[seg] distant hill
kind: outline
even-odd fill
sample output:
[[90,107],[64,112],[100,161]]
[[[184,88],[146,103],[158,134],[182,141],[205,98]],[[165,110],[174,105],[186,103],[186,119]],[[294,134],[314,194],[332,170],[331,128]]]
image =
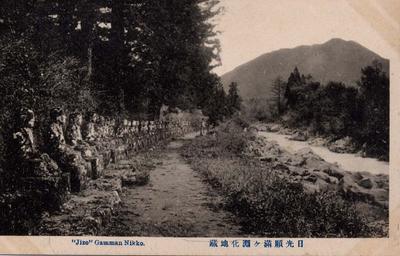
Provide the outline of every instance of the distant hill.
[[327,43],[308,46],[301,46],[291,49],[283,49],[271,52],[263,55],[238,67],[222,76],[222,81],[226,89],[232,81],[239,83],[239,89],[243,98],[252,98],[269,97],[271,94],[271,84],[274,79],[279,76],[286,80],[296,65],[302,74],[311,74],[315,80],[324,84],[330,81],[338,81],[343,82],[348,85],[355,85],[356,81],[360,79],[362,68],[370,64],[376,59],[382,63],[384,71],[389,72],[389,60],[383,58],[359,44],[353,41],[347,41],[340,39],[331,39]]

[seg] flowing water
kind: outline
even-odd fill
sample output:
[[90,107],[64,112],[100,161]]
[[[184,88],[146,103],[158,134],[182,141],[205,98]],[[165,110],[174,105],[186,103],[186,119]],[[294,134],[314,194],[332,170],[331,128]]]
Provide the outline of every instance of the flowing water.
[[310,145],[306,142],[289,140],[287,135],[269,132],[259,132],[260,135],[264,136],[270,140],[275,141],[283,148],[292,153],[300,149],[307,147],[311,148],[314,152],[326,161],[332,163],[337,163],[342,169],[355,172],[360,171],[365,171],[369,172],[373,174],[389,174],[389,163],[372,158],[365,158],[358,156],[355,154],[344,153],[346,154],[332,152],[328,148],[320,146],[314,146]]

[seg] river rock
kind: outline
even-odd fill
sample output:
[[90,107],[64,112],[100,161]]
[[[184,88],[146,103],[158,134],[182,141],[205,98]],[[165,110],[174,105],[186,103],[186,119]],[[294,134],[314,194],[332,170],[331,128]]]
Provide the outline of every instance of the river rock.
[[328,146],[328,149],[333,152],[338,153],[355,153],[357,149],[356,150],[356,146],[351,138],[347,136],[341,139],[335,141]]
[[269,123],[265,125],[265,127],[266,131],[271,132],[279,132],[281,128],[281,125],[277,124]]
[[374,180],[376,184],[377,188],[381,188],[384,189],[389,190],[389,182],[388,175],[379,174],[379,175],[374,176]]
[[322,179],[313,174],[313,175],[308,176],[304,179],[302,179],[301,183],[302,183],[306,193],[312,193],[329,190],[330,185]]
[[327,143],[327,141],[325,139],[321,138],[314,138],[311,140],[309,140],[308,144],[314,146],[316,146],[321,147],[326,145]]
[[288,128],[282,128],[279,130],[279,134],[288,135],[293,135],[294,133],[294,131]]
[[361,179],[358,183],[358,185],[359,185],[364,188],[369,189],[371,189],[373,187],[373,183],[370,178],[365,178]]
[[339,170],[334,168],[327,168],[322,171],[330,176],[337,178],[339,180],[343,178],[345,176],[342,171]]
[[310,160],[310,159],[318,161],[323,161],[323,160],[320,156],[316,155],[312,149],[308,147],[304,148],[303,148],[297,151],[296,151],[295,155],[301,156],[302,157],[306,160]]
[[375,202],[387,208],[389,207],[389,191],[385,189],[372,189],[371,192],[374,196]]
[[290,170],[290,172],[292,172],[292,168],[293,168],[295,167],[290,167],[278,161],[274,162],[272,166],[273,170],[278,170],[282,172],[288,172],[286,171]]
[[[259,131],[258,127],[252,126],[251,125],[248,129],[248,132],[249,132],[253,134],[257,134],[258,130]],[[248,128],[245,128],[243,129],[247,129]]]
[[288,159],[287,163],[294,166],[303,166],[306,162],[306,158],[303,157],[299,155],[293,155],[292,157],[288,158]]
[[277,160],[277,158],[275,156],[271,155],[264,155],[258,159],[263,162],[273,162]]
[[299,131],[295,133],[290,137],[289,136],[289,140],[300,141],[305,141],[309,138],[308,137],[305,133]]
[[353,178],[357,181],[359,181],[363,179],[363,175],[359,172],[353,172],[352,174]]
[[267,132],[268,130],[266,126],[264,125],[258,125],[257,127],[258,131],[263,132]]
[[304,177],[304,180],[314,183],[316,182],[318,178],[313,174],[309,175],[308,175]]

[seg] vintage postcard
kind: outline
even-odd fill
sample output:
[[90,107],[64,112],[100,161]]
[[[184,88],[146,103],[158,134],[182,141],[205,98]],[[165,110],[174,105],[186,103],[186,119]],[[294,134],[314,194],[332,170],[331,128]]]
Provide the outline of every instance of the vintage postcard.
[[132,0],[0,0],[0,255],[400,255],[400,137],[397,133],[400,129],[400,2],[396,0]]

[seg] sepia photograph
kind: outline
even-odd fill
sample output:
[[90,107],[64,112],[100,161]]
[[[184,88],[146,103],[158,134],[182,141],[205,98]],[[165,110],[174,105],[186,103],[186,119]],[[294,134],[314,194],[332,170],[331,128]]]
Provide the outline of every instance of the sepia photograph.
[[[373,18],[383,16],[398,30],[396,4],[390,1],[356,0],[325,1],[221,0],[2,0],[0,4],[0,236],[55,236],[94,237],[90,240],[72,240],[77,246],[89,244],[115,246],[122,241],[113,237],[208,238],[206,247],[303,247],[303,238],[389,238],[389,179],[391,103],[391,68],[394,45],[377,27]],[[126,245],[140,247],[146,243],[135,240],[125,240]],[[274,240],[284,236],[293,240]]]

